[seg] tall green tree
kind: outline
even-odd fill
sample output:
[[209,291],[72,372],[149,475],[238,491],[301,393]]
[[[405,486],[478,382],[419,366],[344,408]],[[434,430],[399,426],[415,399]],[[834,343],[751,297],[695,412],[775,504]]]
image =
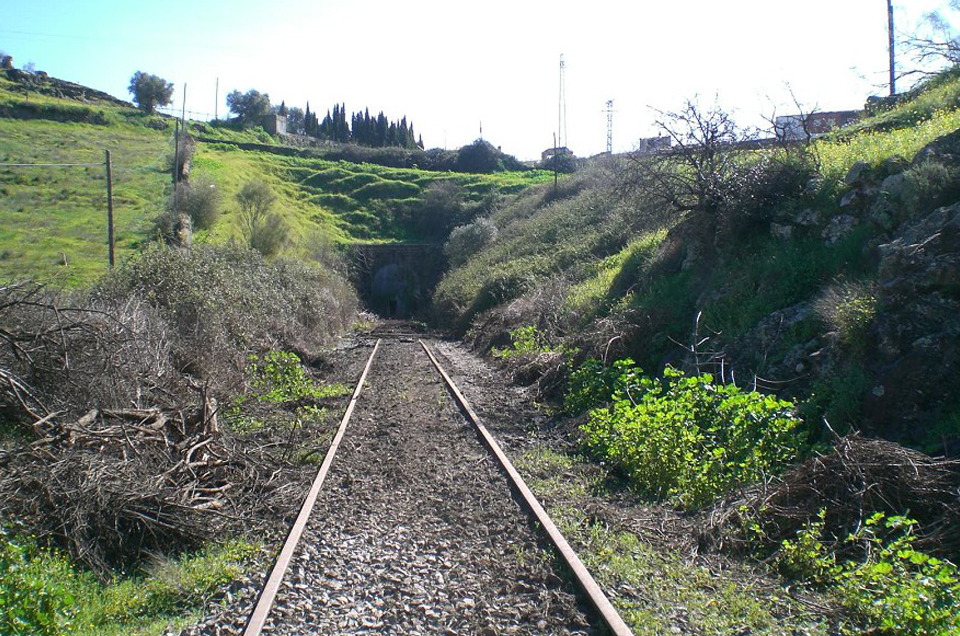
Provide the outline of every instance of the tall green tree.
[[144,111],[152,114],[158,106],[165,106],[171,104],[173,91],[173,84],[158,76],[138,71],[131,77],[128,90],[133,96],[134,102]]
[[241,123],[245,126],[257,124],[263,117],[271,112],[270,98],[268,94],[251,89],[245,93],[240,93],[237,89],[227,95],[226,102],[231,111],[237,115]]

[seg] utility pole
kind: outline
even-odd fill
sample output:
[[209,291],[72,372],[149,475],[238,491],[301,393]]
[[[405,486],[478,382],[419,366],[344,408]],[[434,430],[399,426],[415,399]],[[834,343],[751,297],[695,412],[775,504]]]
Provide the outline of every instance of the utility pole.
[[562,53],[560,59],[560,70],[558,110],[558,123],[559,147],[563,147],[565,143],[569,143],[567,136],[566,117],[565,82],[565,62]]
[[896,78],[895,71],[895,44],[893,7],[892,0],[887,0],[888,22],[888,38],[889,60],[889,74],[890,96],[896,95],[895,82]]
[[214,107],[215,113],[215,121],[218,120],[218,111],[219,89],[219,78],[216,78],[215,91],[215,109]]
[[113,216],[112,193],[111,156],[109,150],[105,150],[105,161],[107,192],[107,213],[109,266],[113,268],[115,263],[114,246],[114,239]]
[[181,119],[185,129],[185,113],[186,97],[187,83],[184,84],[183,95],[182,112]]

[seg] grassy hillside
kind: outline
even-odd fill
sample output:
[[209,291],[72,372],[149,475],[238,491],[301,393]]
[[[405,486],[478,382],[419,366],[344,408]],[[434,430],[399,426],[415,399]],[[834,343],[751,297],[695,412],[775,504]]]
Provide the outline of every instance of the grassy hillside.
[[[94,164],[78,166],[0,166],[0,277],[39,277],[72,286],[88,284],[107,269],[104,150],[111,150],[117,257],[121,262],[152,240],[153,220],[163,211],[170,189],[174,134],[172,120],[146,114],[111,100],[85,97],[85,102],[61,96],[48,85],[29,86],[0,77],[0,163]],[[225,243],[238,236],[235,195],[248,180],[258,179],[267,182],[278,197],[274,209],[290,228],[287,252],[294,255],[313,250],[318,243],[339,244],[357,241],[411,241],[443,239],[443,210],[428,209],[423,196],[439,180],[457,184],[467,213],[491,204],[498,195],[515,193],[550,176],[541,172],[471,175],[323,159],[323,152],[282,147],[261,129],[235,130],[228,127],[194,124],[190,130],[223,142],[197,143],[191,174],[211,177],[222,194],[222,220],[210,231],[198,232],[195,242]],[[237,144],[255,144],[256,150],[243,150]]]
[[[874,372],[883,323],[873,317],[895,301],[877,303],[881,245],[896,241],[905,229],[938,206],[955,202],[957,185],[952,146],[920,152],[926,145],[960,128],[960,78],[948,72],[891,109],[865,117],[855,127],[815,141],[800,157],[796,151],[758,150],[741,162],[774,166],[797,181],[786,190],[732,195],[722,216],[711,217],[675,211],[623,190],[629,162],[613,160],[564,179],[558,191],[545,184],[513,198],[490,217],[499,228],[499,239],[443,278],[435,297],[438,320],[457,325],[462,334],[472,328],[475,341],[485,345],[509,343],[508,330],[534,323],[551,347],[576,347],[582,356],[631,356],[652,372],[668,364],[691,364],[687,345],[704,338],[698,360],[725,361],[726,372],[733,368],[740,378],[771,379],[767,387],[795,397],[813,397],[814,410],[840,426],[868,426],[866,394],[880,378]],[[835,304],[851,301],[849,293],[864,303],[864,326],[839,325]],[[938,420],[950,420],[952,406],[941,401],[939,406],[924,405],[923,425],[940,431]],[[879,430],[918,442],[925,435],[909,436],[888,417]],[[830,363],[799,356],[804,346],[825,351]],[[847,176],[856,163],[863,162],[862,177]],[[757,210],[751,200],[768,201]]]

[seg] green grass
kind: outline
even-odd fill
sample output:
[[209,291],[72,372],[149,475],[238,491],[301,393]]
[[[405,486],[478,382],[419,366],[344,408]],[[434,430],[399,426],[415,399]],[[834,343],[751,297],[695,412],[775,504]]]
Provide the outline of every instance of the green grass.
[[[149,240],[154,218],[164,209],[170,178],[167,169],[172,153],[173,128],[169,120],[105,102],[86,104],[38,92],[23,93],[20,86],[0,77],[0,163],[92,163],[85,167],[0,167],[0,279],[29,276],[70,286],[87,285],[107,270],[105,150],[112,152],[116,251],[118,262],[130,256]],[[436,180],[455,180],[463,189],[466,202],[478,202],[495,193],[515,193],[550,177],[542,171],[488,175],[465,175],[326,160],[309,156],[309,152],[292,156],[266,151],[245,151],[229,143],[198,143],[191,174],[211,176],[223,194],[223,213],[217,227],[194,234],[195,243],[225,243],[239,237],[235,195],[248,180],[265,180],[278,196],[274,209],[289,227],[288,254],[309,255],[320,244],[422,240],[416,220],[423,191]],[[239,130],[207,124],[190,124],[195,133],[226,142],[248,142],[275,145],[275,140],[260,129]]]
[[0,277],[7,278],[29,273],[42,279],[59,278],[74,284],[88,283],[106,270],[108,258],[106,222],[107,211],[104,151],[111,150],[116,257],[119,261],[134,253],[146,235],[150,219],[160,211],[164,198],[164,187],[169,178],[164,168],[168,142],[164,135],[150,129],[123,124],[105,126],[37,120],[23,121],[0,118],[0,163],[92,163],[100,165],[84,167],[0,167],[0,216],[3,220],[0,236]]
[[83,636],[102,636],[128,634],[153,635],[183,624],[206,603],[210,602],[222,587],[240,577],[260,548],[244,541],[234,540],[218,546],[211,545],[200,552],[177,559],[160,558],[136,575],[117,579],[106,584],[99,582],[89,573],[76,570],[62,553],[37,548],[30,540],[16,539],[0,533],[0,632],[12,636],[65,634]]
[[821,160],[823,174],[830,181],[841,181],[854,163],[861,161],[877,166],[886,158],[898,155],[909,161],[926,145],[938,137],[952,132],[960,128],[960,110],[935,110],[927,118],[902,128],[887,131],[867,129],[839,140],[824,139],[814,142],[815,149]]

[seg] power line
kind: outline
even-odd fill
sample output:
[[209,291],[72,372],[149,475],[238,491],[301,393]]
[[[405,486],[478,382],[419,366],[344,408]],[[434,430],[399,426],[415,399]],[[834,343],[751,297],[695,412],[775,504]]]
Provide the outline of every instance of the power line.
[[95,163],[0,163],[0,166],[5,167],[88,167],[103,166],[105,162],[97,162]]

